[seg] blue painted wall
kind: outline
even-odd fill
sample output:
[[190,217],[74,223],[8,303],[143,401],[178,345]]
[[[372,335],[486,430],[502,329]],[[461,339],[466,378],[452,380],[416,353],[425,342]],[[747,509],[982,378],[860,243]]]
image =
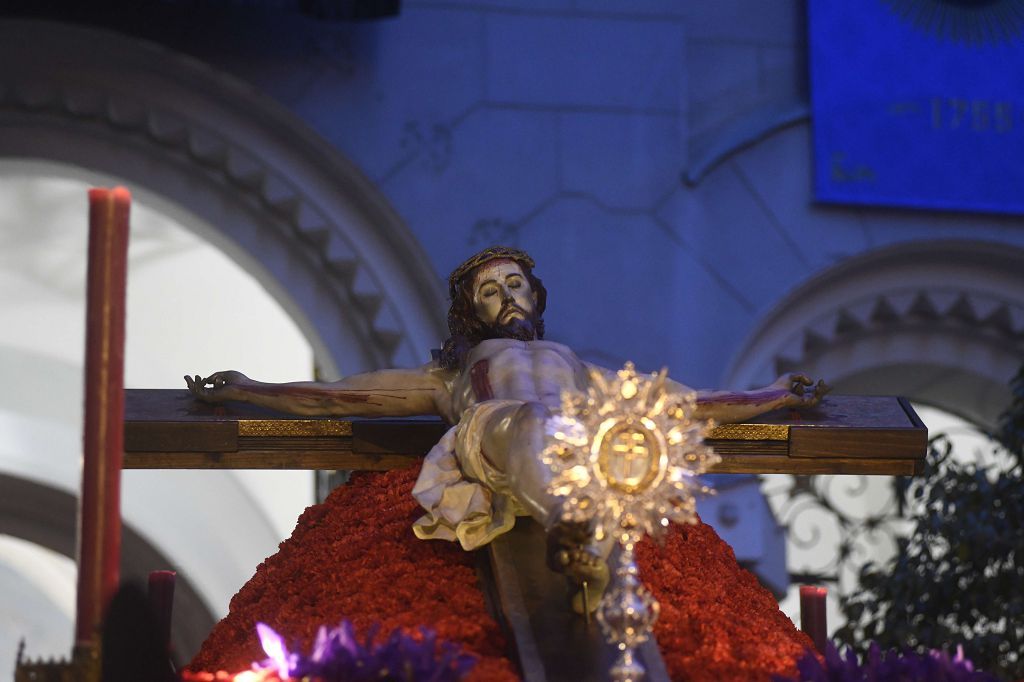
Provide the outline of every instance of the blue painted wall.
[[646,370],[667,364],[675,377],[699,387],[720,383],[726,365],[762,315],[803,281],[845,258],[892,243],[947,237],[978,239],[1024,246],[1024,220],[999,216],[826,206],[815,203],[807,78],[805,9],[802,3],[735,0],[702,3],[650,0],[406,1],[398,18],[359,24],[334,24],[249,9],[211,11],[204,21],[146,29],[150,36],[236,75],[287,107],[357,164],[381,188],[425,248],[440,278],[469,253],[496,242],[530,249],[551,292],[548,337],[571,344],[587,359],[614,366],[629,358]]

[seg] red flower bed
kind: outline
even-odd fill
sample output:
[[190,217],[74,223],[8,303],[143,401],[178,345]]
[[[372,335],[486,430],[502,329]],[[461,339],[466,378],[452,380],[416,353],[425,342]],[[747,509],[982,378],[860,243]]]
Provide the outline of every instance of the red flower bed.
[[[288,639],[289,650],[309,651],[319,625],[335,626],[344,618],[351,620],[362,637],[377,622],[383,635],[398,627],[412,631],[422,625],[436,630],[440,638],[462,644],[466,651],[480,658],[468,679],[488,682],[517,679],[500,628],[487,612],[470,556],[454,543],[417,540],[410,525],[422,513],[410,493],[418,471],[413,468],[385,473],[356,475],[350,484],[335,490],[324,503],[308,508],[300,518],[293,534],[232,599],[228,616],[216,626],[189,667],[189,671],[241,671],[265,657],[256,635],[256,621],[263,621]],[[637,551],[643,579],[661,603],[662,614],[655,631],[671,676],[675,680],[767,680],[770,674],[794,674],[796,660],[811,643],[779,610],[772,596],[749,573],[737,565],[732,551],[709,526],[702,524],[673,528],[662,548],[645,541]]]
[[312,506],[301,515],[292,536],[281,545],[279,552],[262,563],[251,580],[232,598],[229,615],[217,624],[188,669],[194,671],[241,671],[266,658],[256,635],[256,621],[265,622],[288,639],[289,650],[309,651],[319,625],[335,626],[344,618],[351,620],[361,637],[377,622],[383,636],[398,626],[412,631],[422,625],[434,629],[440,638],[459,643],[480,659],[468,679],[483,681],[517,680],[513,665],[506,656],[506,642],[497,623],[488,615],[470,555],[453,543],[420,541],[412,533],[411,524],[422,512],[410,493],[418,472],[415,468],[384,473],[353,476],[351,483],[334,491],[323,504]]
[[675,525],[667,534],[662,548],[648,540],[637,546],[637,561],[642,579],[660,603],[661,614],[654,631],[671,679],[698,682],[724,680],[769,680],[772,674],[796,675],[796,662],[813,644],[808,636],[795,628],[791,620],[781,612],[773,595],[759,583],[756,577],[738,564],[733,551],[709,525],[699,522],[695,525]]

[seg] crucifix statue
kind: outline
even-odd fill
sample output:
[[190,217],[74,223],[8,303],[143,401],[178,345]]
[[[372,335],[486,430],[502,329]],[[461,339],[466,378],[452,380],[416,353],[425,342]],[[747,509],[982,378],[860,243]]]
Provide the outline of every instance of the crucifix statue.
[[[569,347],[543,338],[547,291],[533,271],[535,261],[522,250],[500,246],[488,248],[465,261],[449,277],[450,308],[448,314],[449,336],[438,359],[415,369],[388,369],[353,375],[335,382],[261,383],[235,371],[219,371],[207,377],[184,377],[192,394],[205,402],[242,401],[293,414],[359,417],[441,416],[451,427],[426,458],[413,493],[427,512],[413,526],[419,538],[457,540],[467,550],[479,548],[513,527],[517,515],[530,515],[548,530],[548,566],[600,592],[608,580],[607,557],[611,543],[597,539],[588,527],[564,521],[559,514],[563,500],[549,492],[552,470],[541,461],[547,420],[560,408],[563,391],[586,392],[592,372],[615,373],[583,361]],[[724,423],[739,422],[776,408],[816,406],[828,388],[803,374],[785,374],[767,387],[749,391],[698,391],[695,418]],[[579,612],[598,603],[578,594],[572,605]],[[671,381],[672,389],[683,394],[690,389]],[[618,445],[631,454],[635,444],[624,442]]]

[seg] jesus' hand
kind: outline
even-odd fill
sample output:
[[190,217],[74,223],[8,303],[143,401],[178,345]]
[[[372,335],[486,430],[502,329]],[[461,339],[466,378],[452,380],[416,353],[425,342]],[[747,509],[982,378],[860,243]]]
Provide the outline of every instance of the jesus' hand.
[[812,407],[819,404],[821,400],[831,389],[822,379],[816,383],[808,375],[797,373],[788,373],[780,376],[771,386],[786,390],[788,394],[785,399],[785,406],[803,408]]
[[238,389],[253,382],[246,376],[239,371],[219,371],[204,379],[198,375],[191,377],[187,375],[184,377],[189,391],[197,398],[209,403],[221,402],[238,398]]

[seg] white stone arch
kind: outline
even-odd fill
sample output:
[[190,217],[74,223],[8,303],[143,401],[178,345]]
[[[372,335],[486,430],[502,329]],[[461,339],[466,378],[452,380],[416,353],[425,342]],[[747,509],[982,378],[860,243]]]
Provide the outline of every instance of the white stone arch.
[[730,386],[757,385],[780,372],[801,369],[828,379],[839,392],[895,393],[938,406],[984,427],[992,427],[1010,399],[1007,383],[1024,360],[1024,248],[967,239],[905,243],[860,254],[813,277],[782,299],[761,319],[733,359],[725,376]]
[[0,157],[54,160],[113,176],[162,200],[169,214],[189,213],[186,224],[200,225],[204,235],[248,267],[296,320],[313,345],[321,371],[328,376],[388,366],[421,364],[445,336],[443,289],[420,246],[379,191],[350,163],[289,112],[247,85],[200,62],[147,42],[100,29],[33,21],[0,20]]
[[[320,370],[325,378],[382,367],[420,365],[445,336],[443,288],[422,249],[380,192],[350,163],[290,113],[249,86],[202,63],[153,44],[100,29],[34,21],[0,20],[0,158],[49,161],[84,169],[85,175],[114,177],[221,248],[253,274],[295,320],[310,341]],[[223,481],[207,475],[193,494],[210,502],[173,533],[164,533],[166,518],[139,518],[139,530],[149,541],[127,561],[144,565],[146,548],[184,566],[184,576],[208,604],[176,605],[188,624],[209,622],[210,594],[240,585],[256,566],[246,545],[269,534],[268,528],[251,520],[262,516],[258,503],[236,485],[218,490]],[[28,495],[30,488],[66,497],[74,494],[78,482],[64,472],[45,476],[34,459],[2,472],[5,484]],[[19,533],[29,538],[49,531],[52,524],[43,508],[36,504],[18,516]],[[218,501],[226,509],[220,541],[203,520]],[[198,544],[211,550],[203,559],[180,559]],[[195,652],[195,631],[190,642],[175,636],[179,652]],[[206,534],[189,536],[189,524]],[[128,485],[128,495],[144,493]],[[175,481],[180,472],[166,472]]]

